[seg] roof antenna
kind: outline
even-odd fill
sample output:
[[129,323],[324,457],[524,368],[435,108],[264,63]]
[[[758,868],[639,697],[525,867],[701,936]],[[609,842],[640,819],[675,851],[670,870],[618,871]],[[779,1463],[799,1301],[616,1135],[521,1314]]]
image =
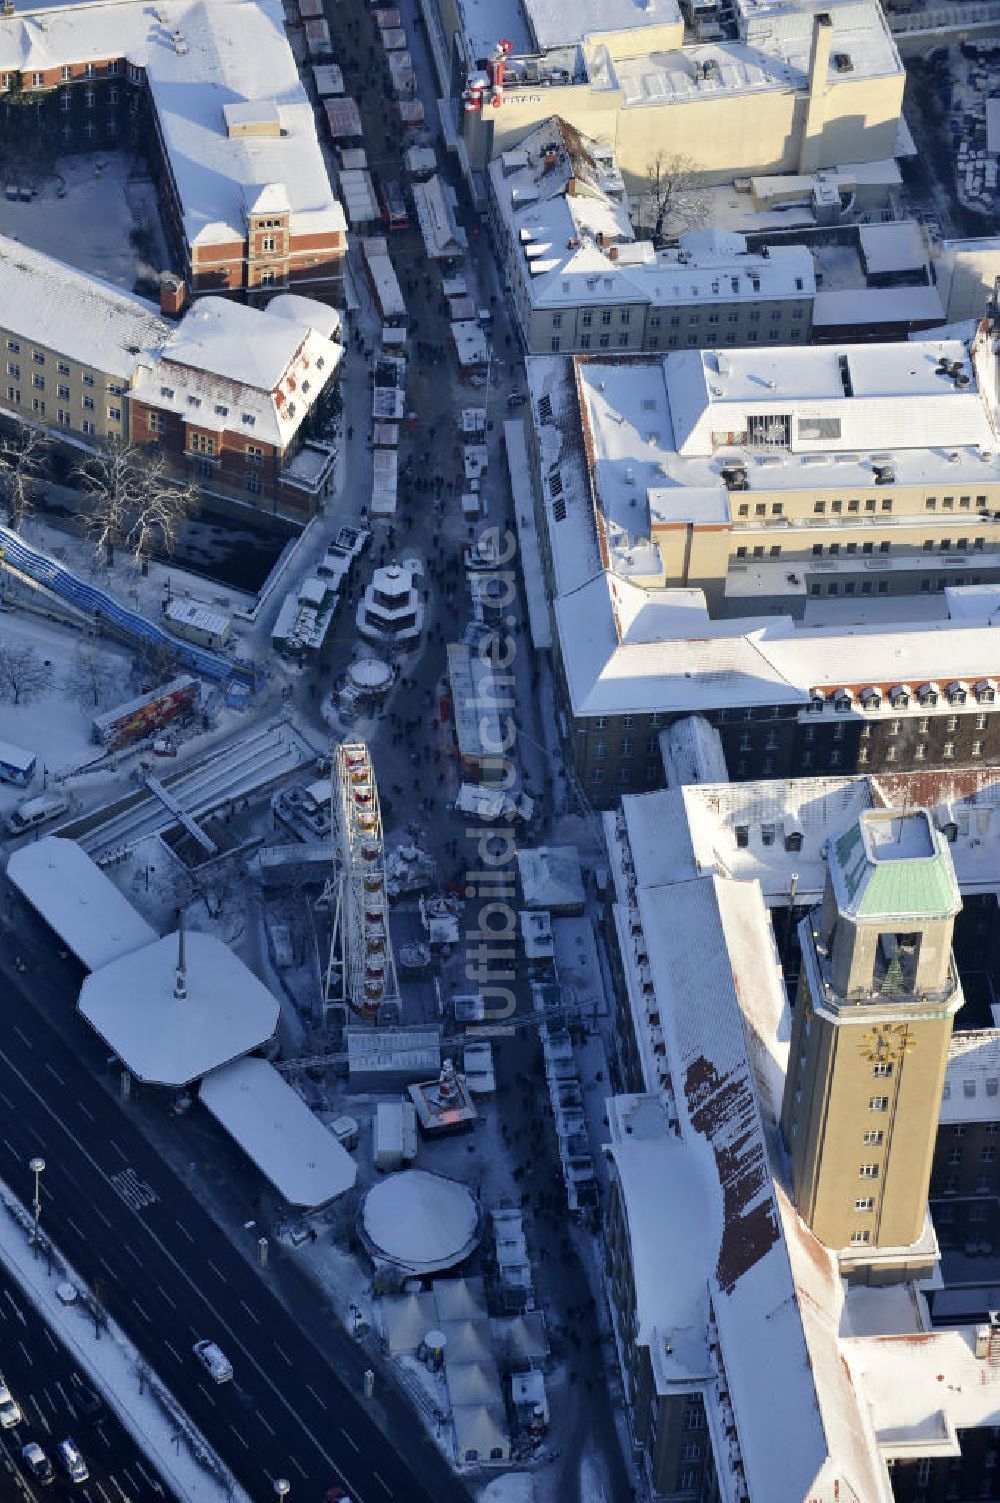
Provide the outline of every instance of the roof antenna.
[[184,917],[182,909],[178,909],[178,954],[174,994],[175,1000],[185,1000],[187,995],[186,988],[186,969],[184,939]]

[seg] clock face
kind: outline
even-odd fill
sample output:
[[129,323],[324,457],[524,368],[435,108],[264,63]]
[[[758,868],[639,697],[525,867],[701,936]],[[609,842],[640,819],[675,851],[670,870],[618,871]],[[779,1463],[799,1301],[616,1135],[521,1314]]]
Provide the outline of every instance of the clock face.
[[863,1056],[874,1063],[880,1063],[898,1060],[915,1046],[915,1039],[911,1036],[908,1023],[886,1023],[873,1026],[861,1038],[859,1047]]

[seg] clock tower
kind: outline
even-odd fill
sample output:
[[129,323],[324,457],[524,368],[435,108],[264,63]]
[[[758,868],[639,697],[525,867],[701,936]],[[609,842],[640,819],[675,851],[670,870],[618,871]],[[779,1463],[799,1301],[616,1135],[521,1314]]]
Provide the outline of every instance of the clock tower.
[[830,844],[824,900],[800,925],[802,964],[782,1110],[782,1129],[791,1158],[793,1198],[801,1216],[825,1245],[840,1252],[845,1272],[873,1279],[910,1275],[936,1256],[927,1221],[927,1194],[952,1025],[963,998],[951,951],[953,924],[961,903],[948,843],[924,809],[870,810]]

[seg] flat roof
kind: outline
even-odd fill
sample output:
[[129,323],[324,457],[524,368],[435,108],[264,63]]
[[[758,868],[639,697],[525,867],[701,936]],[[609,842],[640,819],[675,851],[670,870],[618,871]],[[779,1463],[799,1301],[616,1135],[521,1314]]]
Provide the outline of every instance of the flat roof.
[[1000,1115],[1000,1029],[984,1029],[954,1033],[951,1039],[940,1113],[940,1122],[947,1124],[997,1120]]
[[79,1010],[139,1081],[169,1086],[183,1087],[269,1041],[278,1023],[279,1002],[221,939],[196,931],[184,935],[186,971],[184,997],[176,996],[179,944],[176,932],[114,959],[86,979],[78,1003]]
[[7,865],[7,877],[77,957],[92,972],[121,957],[143,950],[157,939],[156,931],[147,923],[96,864],[75,841],[51,835],[25,845],[10,855]]
[[290,1205],[313,1208],[325,1205],[354,1187],[357,1166],[331,1131],[311,1112],[301,1097],[268,1061],[248,1055],[212,1072],[201,1081],[199,1099]]
[[[157,6],[110,1],[20,12],[0,27],[0,68],[18,71],[121,57],[145,70],[178,197],[186,237],[192,245],[244,239],[247,211],[269,185],[279,185],[287,197],[293,233],[347,232],[343,210],[331,189],[315,128],[313,112],[285,33],[280,0],[162,0]],[[280,134],[229,137],[223,109],[235,105],[278,110]]]
[[603,32],[637,32],[635,45],[638,50],[643,46],[641,33],[644,29],[681,24],[681,12],[676,0],[649,0],[648,4],[640,4],[635,0],[577,0],[570,8],[561,0],[523,0],[524,10],[539,50],[544,51],[581,42],[586,38],[598,39]]
[[1000,1413],[1000,1372],[992,1361],[976,1357],[976,1326],[968,1326],[899,1335],[864,1336],[845,1339],[842,1346],[848,1365],[866,1399],[883,1457],[909,1460],[930,1455],[957,1456],[961,1453],[957,1431],[995,1424]]

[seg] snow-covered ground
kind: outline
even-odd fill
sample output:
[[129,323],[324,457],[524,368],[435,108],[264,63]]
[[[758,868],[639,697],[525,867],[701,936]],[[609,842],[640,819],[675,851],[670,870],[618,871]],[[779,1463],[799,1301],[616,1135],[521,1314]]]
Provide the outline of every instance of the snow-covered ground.
[[[160,273],[171,269],[157,205],[155,187],[140,161],[116,145],[105,152],[73,154],[56,159],[54,175],[45,181],[32,202],[12,202],[0,195],[0,232],[131,292],[139,274]],[[136,247],[131,237],[137,230],[146,243]]]
[[186,1503],[250,1503],[249,1497],[185,1416],[178,1402],[149,1369],[115,1323],[109,1320],[103,1336],[96,1337],[92,1318],[80,1300],[66,1307],[56,1296],[56,1286],[68,1279],[82,1294],[86,1285],[57,1254],[49,1272],[49,1260],[35,1257],[28,1241],[32,1218],[0,1181],[0,1257],[30,1301],[73,1354],[75,1360],[157,1470]]
[[[129,696],[127,685],[131,669],[131,656],[123,649],[103,640],[87,639],[73,629],[28,612],[0,611],[0,651],[6,645],[31,646],[43,662],[49,662],[51,679],[45,690],[16,705],[8,698],[0,701],[0,737],[37,754],[38,770],[30,791],[0,783],[0,821],[24,797],[41,791],[43,783],[43,762],[50,784],[53,776],[72,766],[99,756],[99,750],[92,740],[92,724],[96,709],[81,703],[65,689],[65,675],[71,671],[74,655],[82,644],[109,667],[109,676],[121,701]],[[108,707],[106,695],[101,708]]]

